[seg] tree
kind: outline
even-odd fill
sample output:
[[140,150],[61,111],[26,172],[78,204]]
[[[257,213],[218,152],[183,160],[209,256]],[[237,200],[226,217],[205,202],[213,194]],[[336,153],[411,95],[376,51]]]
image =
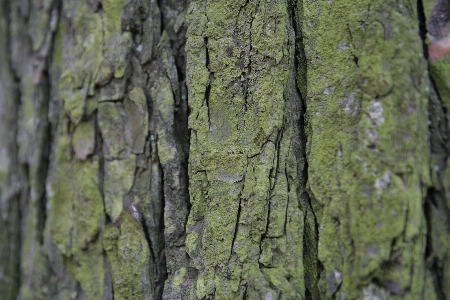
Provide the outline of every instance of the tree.
[[217,0],[201,1],[85,0],[0,1],[0,293],[3,299],[423,299],[445,299],[450,297],[450,219],[450,169],[448,157],[449,58],[433,61],[428,59],[426,27],[437,13],[432,1],[383,1]]

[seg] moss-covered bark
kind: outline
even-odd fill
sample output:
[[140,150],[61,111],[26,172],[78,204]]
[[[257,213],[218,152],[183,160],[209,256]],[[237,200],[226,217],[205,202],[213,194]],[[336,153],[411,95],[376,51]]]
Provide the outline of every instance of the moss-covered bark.
[[430,84],[419,31],[417,4],[411,1],[341,1],[337,3],[304,2],[303,34],[307,61],[307,85],[308,187],[319,222],[319,259],[323,266],[320,276],[321,295],[350,298],[375,297],[404,297],[412,299],[422,298],[427,282],[424,254],[427,226],[423,208],[426,192],[430,184],[429,165],[429,143],[427,106]]
[[433,0],[416,1],[184,0],[151,1],[137,0],[0,0],[0,227],[0,299],[423,299],[450,298],[449,241],[450,207],[448,124],[449,59],[428,61],[426,29],[433,16]]
[[283,297],[294,299],[304,298],[305,292],[305,275],[302,257],[303,247],[304,220],[307,216],[305,203],[301,202],[304,160],[300,138],[301,102],[295,79],[295,32],[292,19],[294,7],[287,1],[193,1],[190,5],[188,38],[186,49],[188,56],[187,62],[189,102],[192,109],[189,119],[191,131],[189,176],[192,208],[187,226],[187,251],[199,273],[195,293],[196,298],[241,299],[269,299]]

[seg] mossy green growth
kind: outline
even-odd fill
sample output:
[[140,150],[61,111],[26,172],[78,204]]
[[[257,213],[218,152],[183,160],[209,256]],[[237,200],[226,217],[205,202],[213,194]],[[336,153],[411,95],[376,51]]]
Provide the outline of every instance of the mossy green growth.
[[104,265],[103,252],[103,246],[101,240],[101,234],[98,239],[93,243],[91,243],[81,250],[77,249],[73,254],[72,261],[73,259],[72,275],[80,284],[82,289],[86,295],[86,299],[94,300],[96,299],[104,299],[104,286],[106,269]]
[[158,155],[159,159],[163,165],[169,161],[174,159],[176,152],[175,146],[169,138],[167,133],[173,130],[174,122],[174,105],[175,101],[171,85],[169,79],[164,76],[160,76],[157,80],[153,87],[150,90],[150,95],[152,99],[154,99],[154,116],[159,119],[162,124],[165,124],[166,129],[160,125],[157,129],[157,133],[158,137],[157,141],[158,149]]
[[101,68],[114,70],[114,78],[123,78],[127,70],[129,63],[129,51],[132,44],[132,36],[130,32],[122,32],[122,14],[124,9],[125,1],[123,0],[107,0],[102,2],[104,12],[103,17],[104,42],[103,49],[104,64]]
[[64,39],[65,23],[63,22],[59,22],[58,25],[54,39],[53,45],[53,49],[52,64],[58,66],[56,67],[62,68],[64,63],[63,58],[63,48],[64,50],[63,43]]
[[73,134],[72,140],[72,144],[75,154],[78,159],[84,160],[93,153],[95,145],[95,128],[92,120],[85,122],[81,122],[77,125]]
[[76,124],[80,122],[83,116],[84,108],[85,95],[82,90],[76,87],[74,89],[74,85],[77,86],[82,87],[83,85],[82,79],[73,75],[73,70],[67,70],[62,73],[60,80],[60,96],[63,101],[65,110],[68,114],[72,122]]
[[119,34],[121,32],[121,28],[122,14],[124,6],[125,0],[102,0],[102,4],[104,12],[104,20],[105,37],[107,41],[110,36]]
[[116,222],[123,210],[123,198],[131,189],[133,184],[136,165],[136,159],[135,155],[131,154],[128,157],[122,160],[105,161],[105,178],[104,182],[105,200],[105,210],[110,217],[112,222]]
[[[79,2],[66,3],[61,13],[70,21],[71,27],[66,27],[67,22],[59,22],[59,24],[54,44],[55,49],[53,56],[57,69],[62,71],[59,83],[59,94],[64,104],[64,108],[74,124],[78,124],[83,117],[88,117],[96,108],[96,101],[90,101],[96,98],[95,81],[100,65],[103,60],[103,49],[104,43],[103,28],[103,24],[101,15],[93,11],[87,1],[77,1]],[[71,34],[66,34],[68,30]]]
[[425,246],[425,219],[422,208],[426,186],[430,183],[429,166],[427,101],[430,84],[427,75],[421,40],[418,32],[416,4],[393,1],[358,1],[318,2],[303,2],[302,21],[307,68],[307,95],[306,99],[308,130],[308,189],[319,226],[319,258],[324,267],[320,280],[321,298],[362,298],[376,295],[375,291],[383,289],[390,298],[404,295],[409,299],[419,298],[424,278],[424,265],[420,263],[422,257],[417,245]]
[[151,272],[152,265],[150,259],[150,251],[140,224],[134,220],[128,212],[124,212],[118,224],[114,225],[108,225],[105,229],[103,243],[111,265],[113,278],[114,290],[114,298],[119,300],[126,299],[134,299],[139,300],[144,299],[153,300],[154,284]]
[[72,157],[72,151],[70,134],[67,130],[69,121],[65,117],[61,117],[56,140],[55,159],[47,191],[49,198],[49,215],[47,224],[52,241],[66,258],[70,258],[74,264],[71,273],[76,280],[80,282],[82,288],[91,300],[103,297],[104,272],[101,241],[97,238],[101,233],[101,228],[104,223],[104,212],[103,201],[98,188],[98,174],[99,164],[97,159],[81,161]]
[[[265,1],[243,3],[239,1],[229,1],[225,4],[219,1],[192,1],[189,9],[187,41],[187,80],[190,108],[189,125],[191,131],[189,165],[190,194],[192,207],[187,225],[186,247],[192,263],[199,272],[196,294],[198,298],[233,299],[275,297],[285,293],[300,298],[304,297],[302,257],[302,245],[294,241],[301,240],[303,219],[296,218],[301,214],[295,189],[289,194],[289,187],[297,186],[291,178],[297,178],[297,163],[295,158],[286,159],[292,154],[290,141],[298,139],[292,128],[296,128],[298,119],[292,115],[286,116],[286,103],[301,104],[290,98],[295,88],[291,86],[294,70],[293,28],[289,18],[290,10],[286,1],[269,2]],[[266,277],[259,268],[261,261],[270,264],[280,274],[288,274],[285,278],[287,285],[271,286],[278,281]],[[287,257],[280,260],[270,259],[270,251],[277,252],[284,248]],[[287,160],[296,167],[286,169]],[[299,286],[295,291],[290,284]]]
[[430,62],[430,72],[432,77],[434,81],[441,100],[442,100],[443,104],[447,109],[450,108],[450,83],[448,79],[450,76],[450,56],[446,56],[443,60],[435,61]]
[[63,254],[70,255],[73,249],[82,249],[95,238],[99,231],[104,219],[103,214],[103,201],[98,188],[98,161],[87,161],[73,160],[71,156],[71,143],[69,135],[61,128],[65,122],[62,120],[57,140],[54,171],[48,191],[51,208],[50,210],[51,228],[51,232],[53,240]]

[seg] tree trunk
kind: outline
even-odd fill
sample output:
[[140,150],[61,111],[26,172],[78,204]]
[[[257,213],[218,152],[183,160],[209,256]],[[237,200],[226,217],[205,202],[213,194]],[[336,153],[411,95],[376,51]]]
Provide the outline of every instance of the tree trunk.
[[0,247],[0,293],[2,299],[425,299],[450,299],[450,173],[449,150],[450,58],[431,61],[428,54],[426,31],[438,13],[432,0],[407,1],[195,0],[46,0],[0,0]]

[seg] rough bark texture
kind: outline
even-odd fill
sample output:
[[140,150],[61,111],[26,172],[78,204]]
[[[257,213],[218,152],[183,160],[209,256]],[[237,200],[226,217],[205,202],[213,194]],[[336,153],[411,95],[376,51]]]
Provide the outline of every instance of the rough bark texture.
[[428,61],[426,26],[435,20],[434,0],[405,1],[219,0],[0,0],[0,294],[2,299],[450,299],[450,167],[449,156],[450,57],[435,61]]

